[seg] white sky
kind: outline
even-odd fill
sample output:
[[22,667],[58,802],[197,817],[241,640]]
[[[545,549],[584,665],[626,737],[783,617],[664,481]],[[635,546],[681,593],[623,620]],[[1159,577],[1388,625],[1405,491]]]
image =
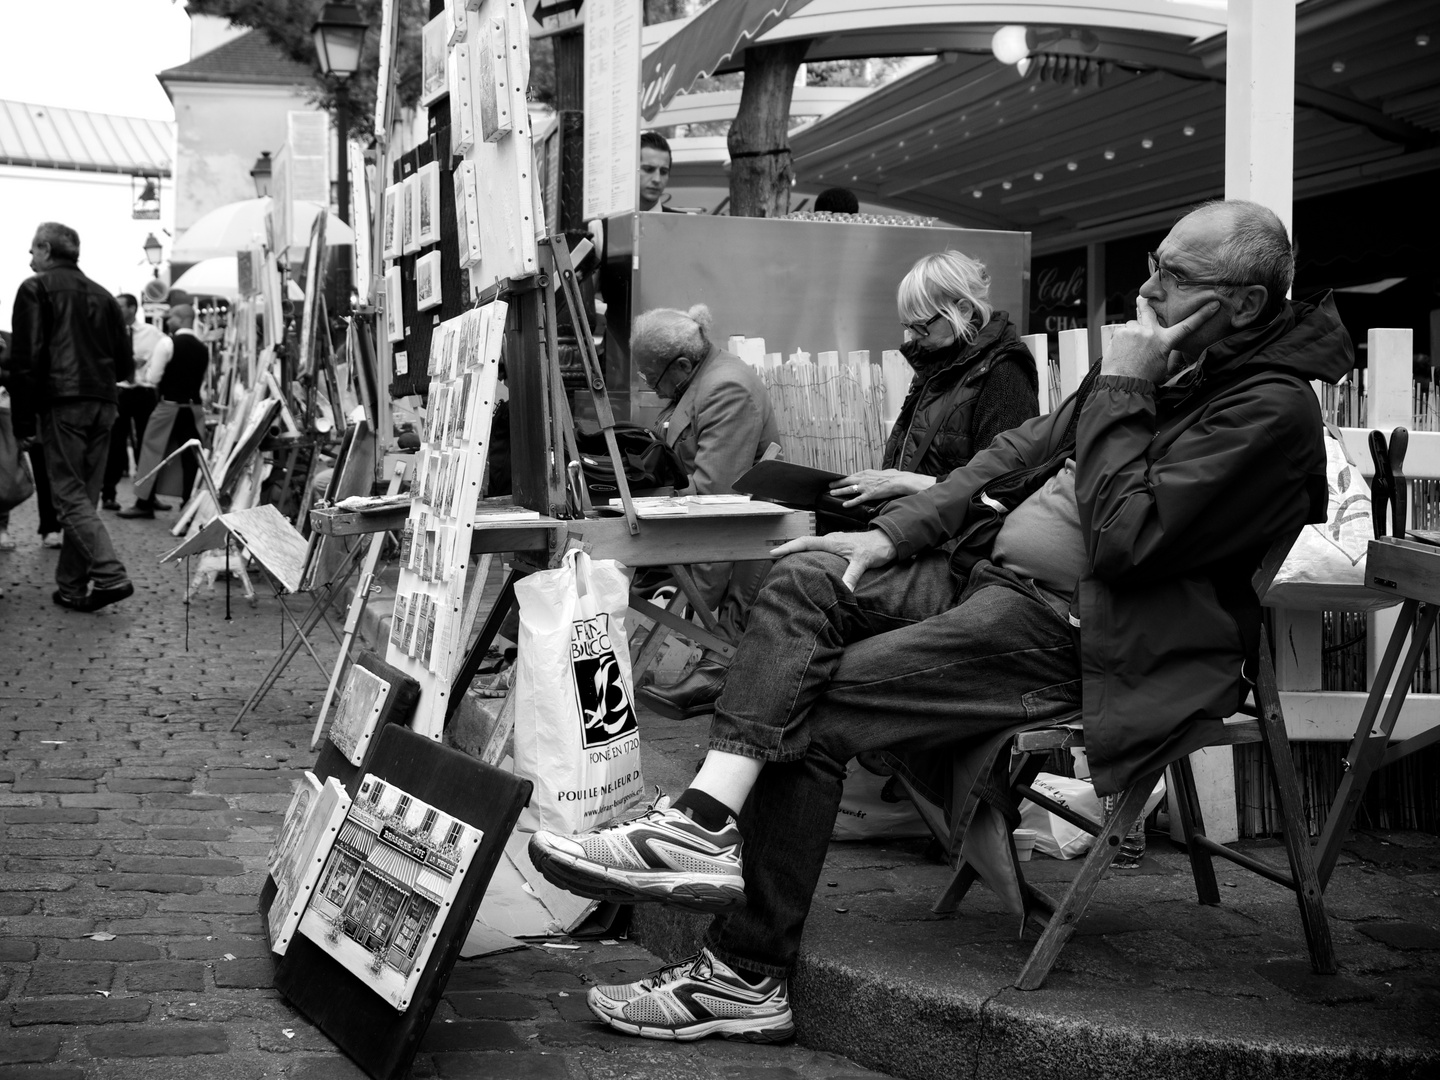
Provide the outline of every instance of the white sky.
[[0,99],[173,121],[173,108],[154,74],[189,60],[189,19],[180,0],[0,0]]

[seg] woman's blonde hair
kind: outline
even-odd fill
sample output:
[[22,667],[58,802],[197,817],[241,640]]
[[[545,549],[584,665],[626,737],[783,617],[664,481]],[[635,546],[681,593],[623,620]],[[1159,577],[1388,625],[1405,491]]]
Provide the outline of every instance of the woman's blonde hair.
[[642,354],[651,360],[662,359],[666,362],[682,354],[699,363],[708,354],[710,343],[708,332],[712,324],[711,313],[705,304],[696,304],[686,311],[664,308],[647,310],[635,318],[632,325],[630,343],[632,355]]
[[979,329],[989,322],[993,309],[989,302],[990,278],[984,264],[958,251],[947,250],[922,256],[902,280],[897,291],[897,304],[900,320],[906,323],[922,323],[938,313],[947,319],[958,338],[967,344],[973,341]]

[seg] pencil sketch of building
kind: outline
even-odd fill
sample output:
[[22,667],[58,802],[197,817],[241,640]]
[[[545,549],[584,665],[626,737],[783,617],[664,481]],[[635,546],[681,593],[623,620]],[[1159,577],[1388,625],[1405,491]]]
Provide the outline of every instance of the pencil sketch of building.
[[365,776],[322,872],[300,930],[399,1009],[407,1008],[413,984],[420,974],[482,835],[480,830],[443,813],[374,775]]

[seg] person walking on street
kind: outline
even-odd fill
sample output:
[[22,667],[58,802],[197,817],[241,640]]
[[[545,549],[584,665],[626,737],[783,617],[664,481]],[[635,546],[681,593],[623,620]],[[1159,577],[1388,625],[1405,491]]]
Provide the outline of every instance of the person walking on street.
[[[118,384],[118,419],[112,430],[110,447],[102,488],[102,508],[114,512],[121,509],[117,496],[117,483],[129,470],[129,455],[132,449],[138,464],[145,430],[156,401],[155,387],[127,379]],[[153,324],[137,319],[139,304],[134,295],[123,293],[117,296],[130,335],[136,371],[140,371],[151,358],[156,348],[164,338],[163,332]]]
[[13,306],[11,362],[5,380],[10,391],[17,437],[25,439],[38,432],[63,537],[56,572],[55,604],[76,610],[94,611],[133,595],[134,587],[97,510],[112,428],[117,414],[117,382],[134,376],[131,343],[117,300],[78,270],[79,235],[66,225],[47,221],[38,227],[30,249],[33,275],[21,284]]
[[120,518],[153,518],[156,510],[165,508],[153,498],[157,487],[188,501],[197,472],[197,457],[189,452],[155,472],[165,457],[189,440],[200,438],[204,427],[202,390],[209,361],[209,347],[193,332],[194,310],[188,303],[173,306],[165,319],[172,336],[161,339],[138,381],[155,388],[159,399],[148,419],[137,464],[134,506],[119,511]]

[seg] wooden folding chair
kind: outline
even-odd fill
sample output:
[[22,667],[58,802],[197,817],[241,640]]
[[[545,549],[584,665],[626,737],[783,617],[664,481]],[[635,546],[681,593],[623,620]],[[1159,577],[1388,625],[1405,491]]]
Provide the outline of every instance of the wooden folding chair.
[[[1168,769],[1200,904],[1219,904],[1219,892],[1211,856],[1221,857],[1294,891],[1314,970],[1322,975],[1336,972],[1336,960],[1300,797],[1300,789],[1285,729],[1267,636],[1262,632],[1259,672],[1254,694],[1256,706],[1243,709],[1254,718],[1228,721],[1209,746],[1265,742],[1272,776],[1279,798],[1289,875],[1207,838],[1188,755],[1183,755],[1125,788],[1111,817],[1099,827],[1031,787],[1049,751],[1084,745],[1078,715],[1066,717],[1057,725],[1016,735],[1012,746],[1018,757],[1009,777],[1013,791],[1097,837],[1095,843],[1067,893],[1058,901],[1021,879],[1022,890],[1030,900],[1031,916],[1043,929],[1015,984],[1021,990],[1039,989],[1086,911],[1096,889],[1118,852],[1122,839],[1141,816],[1145,803],[1163,773]],[[964,859],[962,848],[955,873],[932,909],[937,913],[952,913],[978,876]]]

